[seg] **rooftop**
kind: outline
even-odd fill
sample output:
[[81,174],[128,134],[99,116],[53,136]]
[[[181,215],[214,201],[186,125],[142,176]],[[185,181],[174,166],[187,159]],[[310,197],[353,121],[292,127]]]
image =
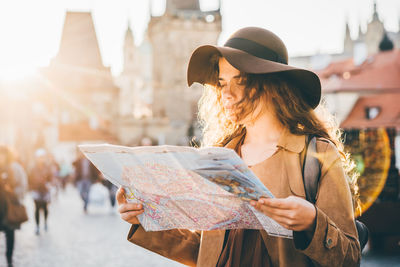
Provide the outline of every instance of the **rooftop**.
[[391,128],[391,127],[396,128],[400,131],[400,92],[398,93],[389,93],[365,96],[359,98],[348,116],[342,123],[341,126],[343,128],[356,128],[360,129],[367,128],[376,128],[380,127]]
[[399,48],[394,50],[381,52],[370,56],[360,65],[355,65],[352,58],[332,63],[322,70],[317,72],[317,73],[321,80],[322,89],[323,93],[342,92],[352,92],[367,91],[371,92],[376,91],[388,93],[391,92],[400,92],[400,52]]

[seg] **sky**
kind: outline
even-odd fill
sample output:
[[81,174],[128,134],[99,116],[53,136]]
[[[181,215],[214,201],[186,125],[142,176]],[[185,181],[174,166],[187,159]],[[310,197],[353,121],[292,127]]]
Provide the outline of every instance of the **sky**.
[[[126,30],[129,21],[135,37],[135,43],[139,46],[150,18],[150,5],[153,16],[161,15],[165,8],[165,0],[151,0],[151,6],[149,0],[0,0],[0,78],[27,75],[37,67],[48,65],[50,61],[56,54],[58,50],[66,11],[92,11],[94,22],[104,65],[111,67],[112,74],[117,75],[122,71],[123,43]],[[372,17],[373,0],[221,0],[222,30],[218,43],[222,44],[237,29],[248,26],[257,26],[266,28],[279,35],[288,48],[289,56],[308,55],[318,53],[326,53],[341,52],[343,48],[343,42],[346,21],[348,21],[353,39],[357,37],[359,24],[365,32],[367,24]],[[398,31],[400,22],[400,0],[376,0],[379,15],[388,31]],[[218,8],[218,0],[199,0],[202,10],[210,10]]]

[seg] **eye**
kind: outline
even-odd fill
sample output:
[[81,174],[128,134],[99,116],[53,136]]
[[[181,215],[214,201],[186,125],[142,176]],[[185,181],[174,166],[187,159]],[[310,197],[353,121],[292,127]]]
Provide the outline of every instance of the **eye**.
[[247,78],[243,76],[241,76],[237,78],[237,83],[240,85],[246,85],[247,81]]
[[222,88],[226,87],[226,83],[222,82],[224,83],[218,82],[218,87]]

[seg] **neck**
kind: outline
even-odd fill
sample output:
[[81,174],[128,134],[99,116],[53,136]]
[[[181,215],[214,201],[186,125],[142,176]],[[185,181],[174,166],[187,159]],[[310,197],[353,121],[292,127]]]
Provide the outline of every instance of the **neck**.
[[257,118],[258,119],[251,123],[245,123],[246,130],[246,134],[245,138],[244,143],[263,144],[268,143],[277,143],[282,133],[284,128],[278,120],[270,113],[265,112]]

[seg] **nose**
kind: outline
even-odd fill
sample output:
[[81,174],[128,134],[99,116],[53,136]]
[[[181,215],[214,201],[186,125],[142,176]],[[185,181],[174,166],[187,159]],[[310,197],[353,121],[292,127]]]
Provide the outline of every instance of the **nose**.
[[234,98],[232,87],[232,85],[231,81],[229,81],[226,86],[223,87],[221,91],[221,97],[223,101],[226,100],[230,100]]
[[228,106],[232,104],[234,102],[234,98],[229,89],[225,90],[224,89],[221,93],[221,99],[222,103],[224,106]]
[[233,97],[231,90],[227,87],[226,87],[222,89],[221,92],[221,96],[223,100],[228,99],[232,99]]

